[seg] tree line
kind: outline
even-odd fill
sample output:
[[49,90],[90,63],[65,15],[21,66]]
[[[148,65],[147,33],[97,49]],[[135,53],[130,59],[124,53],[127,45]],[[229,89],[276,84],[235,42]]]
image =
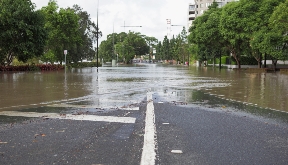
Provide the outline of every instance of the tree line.
[[[220,9],[215,1],[204,14],[195,19],[187,34],[185,26],[180,34],[171,38],[165,36],[163,41],[159,41],[154,37],[146,36],[140,33],[134,32],[109,34],[106,40],[102,41],[99,47],[99,54],[106,62],[116,58],[120,61],[128,63],[137,55],[149,55],[150,60],[153,54],[157,60],[174,60],[183,63],[187,61],[197,60],[201,62],[210,59],[222,58],[220,56],[232,56],[240,69],[243,57],[253,57],[258,63],[259,67],[262,67],[262,61],[268,59],[272,60],[275,68],[278,60],[288,60],[288,0],[242,0],[235,2],[231,2]],[[66,8],[59,8],[56,0],[50,0],[47,6],[42,7],[40,10],[35,10],[35,5],[29,0],[0,0],[0,65],[10,65],[14,59],[24,62],[33,58],[41,59],[44,62],[60,62],[64,61],[63,50],[68,50],[67,62],[76,62],[85,59],[91,60],[95,58],[95,52],[93,45],[102,34],[91,19],[89,14],[77,5]],[[155,48],[156,53],[152,54]]]
[[13,60],[17,59],[18,61],[27,62],[27,60],[34,58],[40,59],[44,62],[60,62],[64,61],[64,50],[68,50],[67,61],[74,62],[80,61],[84,59],[95,59],[95,51],[92,44],[96,41],[97,37],[101,37],[102,35],[95,23],[91,20],[90,15],[79,6],[75,5],[71,8],[59,8],[56,0],[50,0],[47,6],[42,7],[40,10],[35,10],[36,6],[29,0],[0,0],[0,34],[1,38],[0,43],[0,65],[6,66],[11,64]]
[[241,60],[243,56],[253,57],[258,62],[258,66],[262,68],[262,60],[271,59],[275,68],[278,60],[288,60],[288,1],[288,0],[241,0],[237,2],[231,2],[220,9],[215,1],[204,14],[196,18],[189,30],[190,33],[188,37],[190,52],[193,56],[201,62],[209,59],[213,59],[221,57],[221,55],[231,55],[235,60],[239,68],[241,68]]
[[101,58],[105,61],[110,61],[113,59],[118,59],[118,62],[129,63],[131,63],[131,59],[135,58],[135,54],[139,59],[139,56],[149,55],[151,50],[151,47],[157,43],[159,41],[154,37],[150,37],[142,34],[138,32],[129,31],[128,33],[124,32],[118,33],[114,33],[107,35],[107,39],[101,42],[99,49],[100,58]]
[[184,26],[180,34],[176,35],[176,37],[175,38],[174,34],[170,40],[167,36],[164,36],[164,38],[162,42],[160,40],[155,47],[156,47],[156,59],[161,61],[164,60],[173,60],[178,61],[184,64],[185,62],[189,62],[190,61],[189,56],[189,46],[187,38],[187,31]]
[[[163,41],[159,41],[154,37],[150,37],[142,34],[138,32],[133,32],[129,31],[128,33],[123,32],[119,33],[114,33],[107,35],[107,39],[101,42],[99,49],[100,58],[103,58],[104,61],[110,61],[117,58],[119,62],[129,63],[135,56],[147,55],[150,61],[152,60],[152,56],[156,55],[155,56],[155,60],[159,61],[162,60],[166,60],[189,61],[188,43],[187,36],[187,32],[184,26],[181,33],[175,37],[174,35],[170,40],[166,35]],[[155,54],[152,50],[156,50]]]

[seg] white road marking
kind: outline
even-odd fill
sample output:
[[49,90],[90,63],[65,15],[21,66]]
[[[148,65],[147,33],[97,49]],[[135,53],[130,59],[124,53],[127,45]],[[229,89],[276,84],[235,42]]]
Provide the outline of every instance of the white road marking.
[[147,101],[148,101],[146,113],[145,123],[145,127],[144,142],[141,160],[140,165],[154,165],[155,163],[156,157],[155,144],[155,134],[156,130],[155,125],[155,118],[153,101],[151,92],[147,93]]
[[[81,109],[84,108],[82,109],[86,108],[99,109],[103,109],[116,108],[114,107],[107,107],[103,108],[98,106],[88,105],[81,105],[65,104],[55,104],[51,105],[47,105],[50,107],[57,107],[72,108],[77,108]],[[139,110],[139,107],[118,107],[120,111],[121,110],[129,110],[134,111],[132,110],[136,111]]]
[[56,113],[44,113],[28,112],[10,111],[2,111],[1,113],[0,111],[0,115],[11,116],[31,117],[35,118],[40,117],[46,118],[61,119],[79,120],[90,121],[99,121],[106,122],[125,123],[135,123],[136,119],[137,118],[129,117],[124,117],[108,116],[104,116],[88,115],[82,114],[84,115],[79,115],[67,114],[63,115]]
[[184,153],[183,152],[182,150],[172,150],[171,153],[180,154]]

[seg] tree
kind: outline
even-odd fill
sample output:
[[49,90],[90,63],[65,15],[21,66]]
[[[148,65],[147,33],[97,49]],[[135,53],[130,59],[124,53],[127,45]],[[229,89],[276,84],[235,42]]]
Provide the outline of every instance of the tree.
[[[270,54],[267,48],[271,47],[272,45],[267,37],[270,36],[269,38],[274,35],[276,35],[272,33],[276,33],[269,26],[269,20],[274,10],[281,2],[286,1],[284,0],[264,0],[260,7],[258,12],[255,15],[256,19],[255,20],[255,24],[258,26],[254,26],[252,36],[250,42],[250,43],[252,50],[252,54],[258,62],[258,63],[259,69],[262,65],[263,53],[265,57]],[[276,62],[273,58],[271,59],[275,62],[272,63],[277,62],[277,59]],[[275,47],[271,48],[275,50]],[[263,59],[265,59],[265,64],[266,62],[266,58]]]
[[154,37],[144,36],[145,39],[147,44],[149,47],[149,61],[150,61],[153,54],[153,47],[154,49],[156,45],[158,41],[159,40]]
[[177,40],[178,44],[180,44],[179,48],[178,53],[177,52],[179,58],[182,58],[180,57],[182,54],[183,60],[183,64],[186,60],[186,57],[188,57],[187,61],[189,62],[189,54],[188,47],[189,49],[188,40],[187,32],[185,27],[184,26],[180,34],[178,35]]
[[148,53],[149,51],[149,47],[145,39],[145,36],[140,34],[141,33],[130,32],[127,34],[123,32],[119,34],[115,34],[117,33],[107,35],[107,40],[102,41],[99,48],[101,49],[99,51],[105,61],[110,61],[113,57],[114,55],[113,50],[115,50],[115,54],[118,54],[119,60],[128,63],[136,56],[134,55],[144,55]]
[[48,41],[46,47],[46,52],[53,52],[53,53],[58,61],[62,62],[64,59],[63,50],[68,50],[68,54],[67,58],[69,62],[72,58],[69,54],[73,55],[73,52],[75,52],[76,46],[78,44],[82,44],[82,42],[81,37],[79,31],[80,27],[78,23],[80,19],[78,15],[70,8],[66,9],[61,8],[58,12],[58,6],[55,0],[50,0],[47,7],[44,7],[41,9],[44,14],[45,12],[45,20],[46,22],[45,27],[49,30]]
[[241,66],[241,56],[244,52],[248,52],[252,50],[246,50],[251,48],[249,42],[251,38],[251,35],[255,26],[255,22],[257,18],[255,16],[261,5],[263,0],[257,0],[253,1],[247,0],[242,0],[238,2],[232,2],[228,4],[223,7],[222,13],[220,21],[220,30],[222,35],[227,42],[227,46],[232,55],[236,61],[239,69]]
[[[79,19],[79,31],[78,29],[81,39],[82,43],[78,42],[76,44],[76,50],[72,52],[75,55],[72,55],[72,61],[76,62],[83,59],[87,59],[92,60],[95,56],[95,52],[93,49],[93,44],[97,38],[97,29],[96,24],[92,21],[91,20],[90,15],[79,6],[78,5],[74,5],[72,9],[78,15]],[[99,35],[100,38],[102,36],[102,32],[100,30]]]
[[269,20],[269,26],[275,34],[275,38],[277,38],[277,43],[274,45],[277,45],[275,51],[271,52],[271,54],[272,56],[281,60],[287,60],[288,58],[288,12],[287,14],[288,6],[288,0],[285,1],[275,8],[275,9],[272,15]]
[[163,56],[165,60],[171,60],[174,58],[171,56],[170,47],[170,42],[168,38],[166,37],[168,36],[165,36],[163,41],[162,44],[162,48],[161,52],[163,52]]
[[178,59],[177,54],[178,49],[180,49],[177,47],[180,47],[179,44],[177,44],[175,36],[173,34],[172,39],[169,40],[169,51],[170,49],[169,53],[170,51],[169,55],[171,60],[176,59],[174,60],[181,60],[179,59]]
[[160,40],[156,46],[156,58],[157,60],[161,60],[162,61],[164,59],[163,54],[162,47],[162,43]]
[[38,57],[42,55],[44,47],[46,42],[47,37],[47,32],[44,27],[44,17],[40,11],[34,11],[35,7],[30,0],[22,1],[24,0],[0,0],[0,34],[1,38],[0,45],[0,63],[3,65],[10,65],[13,59],[16,58],[20,61],[26,62],[29,59],[33,57]]
[[196,55],[195,55],[197,60],[198,60],[200,64],[204,61],[206,60],[206,56],[203,50],[204,49],[206,48],[205,44],[206,44],[202,37],[202,33],[206,30],[204,26],[206,21],[208,18],[206,14],[205,15],[206,11],[202,16],[196,18],[193,23],[189,30],[190,32],[190,34],[188,38],[190,43],[197,45],[193,48],[195,48]]

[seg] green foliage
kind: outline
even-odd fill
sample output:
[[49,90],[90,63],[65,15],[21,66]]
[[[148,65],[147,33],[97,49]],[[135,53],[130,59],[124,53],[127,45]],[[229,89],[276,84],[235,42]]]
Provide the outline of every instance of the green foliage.
[[90,15],[77,5],[75,5],[71,8],[63,9],[58,7],[56,0],[49,0],[48,5],[39,10],[35,11],[35,5],[29,0],[24,1],[22,0],[1,0],[0,3],[0,65],[9,65],[15,59],[20,62],[24,63],[28,60],[34,57],[41,57],[41,60],[45,62],[64,61],[63,51],[68,49],[67,61],[78,61],[84,59],[92,60],[94,58],[95,52],[93,45],[97,37],[101,37],[102,33],[97,28],[94,22],[91,22]]
[[68,9],[59,8],[55,0],[50,0],[47,6],[42,8],[41,10],[45,15],[45,28],[49,30],[48,40],[45,49],[45,54],[42,59],[44,61],[64,61],[63,51],[68,49],[67,64],[70,61],[75,62],[80,61],[84,59],[92,60],[95,56],[95,51],[93,48],[93,43],[97,37],[101,37],[103,33],[99,32],[97,36],[97,28],[94,22],[91,21],[90,15],[79,6],[74,4],[73,8],[66,8]]
[[147,44],[153,45],[153,43],[157,40],[153,37],[148,37],[144,35],[141,35],[141,33],[130,32],[128,33],[123,32],[119,34],[116,33],[107,35],[107,40],[102,41],[99,47],[99,51],[100,57],[104,59],[104,61],[111,61],[112,59],[116,59],[116,58],[118,54],[118,61],[126,63],[129,63],[131,59],[138,55],[145,55],[149,53],[149,45]]
[[197,49],[194,49],[196,56],[195,54],[196,59],[200,61],[204,61],[208,59],[212,59],[219,56],[222,50],[225,45],[225,41],[222,36],[220,32],[219,26],[221,13],[221,9],[217,7],[217,3],[214,2],[213,5],[210,6],[209,10],[205,12],[202,16],[196,18],[196,19],[193,23],[193,24],[190,28],[189,43],[197,45]]
[[168,36],[165,36],[162,44],[161,52],[163,52],[163,59],[168,60],[172,60],[170,46],[170,42],[168,38],[166,37]]
[[261,0],[256,1],[242,0],[238,2],[234,2],[230,3],[223,7],[223,9],[220,22],[220,30],[223,37],[227,42],[227,45],[237,63],[239,69],[241,66],[240,62],[241,60],[241,56],[245,51],[247,52],[250,47],[249,46],[249,41],[251,37],[251,33],[253,30],[255,25],[254,23],[256,18],[255,16],[261,4]]
[[162,48],[162,43],[160,40],[156,46],[156,60],[163,60],[164,58]]
[[77,14],[79,18],[78,25],[79,23],[79,33],[81,40],[81,42],[77,42],[76,45],[74,45],[73,49],[68,52],[70,52],[71,60],[74,62],[80,61],[83,59],[91,60],[94,59],[96,53],[94,49],[93,48],[93,43],[95,43],[98,36],[101,37],[103,32],[99,32],[99,34],[97,37],[97,29],[96,24],[92,21],[91,20],[90,15],[79,6],[78,5],[74,5],[72,9]]
[[0,66],[0,72],[5,71],[5,72],[10,71],[51,71],[60,70],[64,69],[64,66],[60,65],[42,64],[30,64],[32,65],[27,65],[11,66]]
[[270,50],[270,55],[280,60],[287,60],[288,58],[288,12],[288,0],[285,1],[275,8],[275,9],[272,15],[269,20],[269,26],[271,29],[271,33],[275,35],[272,37],[274,38],[270,37],[270,41],[274,44],[270,46],[275,46],[274,52],[272,47]]
[[[215,3],[209,7],[209,10],[199,17],[196,18],[189,30],[190,34],[188,37],[190,46],[190,50],[194,58],[201,62],[206,59],[212,59],[219,56],[219,52],[226,52],[227,49],[232,55],[237,63],[237,64],[240,69],[242,63],[245,64],[255,64],[255,59],[258,63],[259,67],[261,67],[261,63],[264,55],[269,55],[274,61],[278,59],[284,60],[288,58],[287,51],[288,53],[287,46],[288,48],[287,37],[288,27],[287,23],[288,18],[287,13],[288,9],[287,6],[288,2],[284,0],[257,0],[253,1],[247,0],[241,0],[237,2],[232,2],[219,9]],[[249,63],[248,60],[252,60]]]
[[43,14],[39,11],[34,11],[34,6],[30,0],[22,1],[24,0],[0,0],[0,35],[1,39],[0,44],[0,63],[3,65],[9,65],[15,57],[20,61],[26,62],[29,59],[33,57],[38,57],[42,55],[43,51],[46,41],[47,32],[44,28],[44,19]]
[[[78,62],[76,63],[71,63],[67,65],[67,67],[72,68],[79,68],[92,67],[96,67],[97,65],[97,63],[95,62]],[[98,66],[101,66],[100,62]]]
[[[61,8],[58,12],[58,7],[56,1],[52,0],[50,0],[47,7],[44,7],[40,10],[45,14],[45,18],[46,22],[45,27],[49,30],[48,41],[46,47],[46,52],[51,51],[55,56],[58,62],[59,61],[64,61],[64,58],[63,51],[66,50],[72,55],[76,45],[82,42],[79,31],[79,23],[78,23],[80,19],[78,15],[72,9],[68,8],[69,9],[65,9]],[[71,56],[67,56],[69,61],[70,58],[71,60]]]

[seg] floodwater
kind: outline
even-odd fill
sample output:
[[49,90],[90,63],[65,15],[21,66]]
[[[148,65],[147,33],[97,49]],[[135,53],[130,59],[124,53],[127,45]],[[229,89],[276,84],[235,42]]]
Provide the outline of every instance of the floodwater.
[[100,67],[98,74],[96,68],[75,69],[64,71],[42,72],[4,72],[0,73],[0,111],[13,111],[29,109],[36,109],[42,107],[70,107],[67,105],[75,105],[74,108],[78,106],[88,107],[100,109],[111,108],[126,107],[132,104],[139,103],[145,100],[147,90],[152,92],[163,101],[174,102],[180,104],[191,104],[212,107],[224,108],[229,106],[241,110],[245,110],[249,109],[255,111],[259,109],[273,111],[281,111],[288,114],[288,75],[277,73],[253,73],[242,71],[235,71],[228,69],[202,68],[191,66],[169,66],[153,64],[138,65],[111,67]]

